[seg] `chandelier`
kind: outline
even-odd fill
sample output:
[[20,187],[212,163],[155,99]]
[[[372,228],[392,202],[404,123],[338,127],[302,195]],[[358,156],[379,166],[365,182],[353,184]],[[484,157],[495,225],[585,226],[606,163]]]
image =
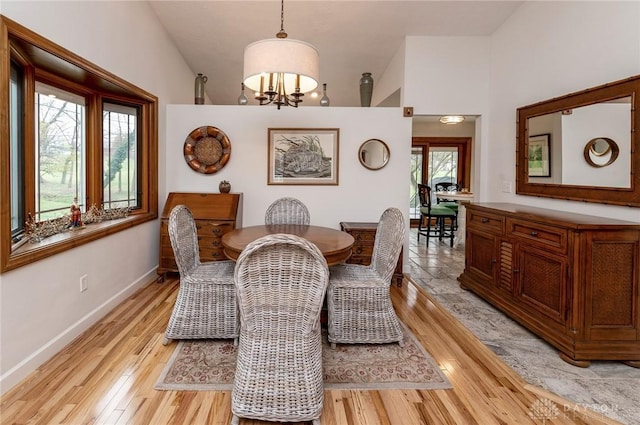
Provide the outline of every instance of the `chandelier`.
[[281,106],[290,106],[297,107],[301,102],[305,92],[313,91],[318,85],[319,65],[319,55],[314,46],[302,41],[287,38],[288,34],[284,30],[284,0],[281,0],[281,28],[274,38],[261,40],[248,45],[244,50],[244,65],[243,82],[245,86],[256,93],[255,99],[259,101],[261,105],[276,104],[279,110]]

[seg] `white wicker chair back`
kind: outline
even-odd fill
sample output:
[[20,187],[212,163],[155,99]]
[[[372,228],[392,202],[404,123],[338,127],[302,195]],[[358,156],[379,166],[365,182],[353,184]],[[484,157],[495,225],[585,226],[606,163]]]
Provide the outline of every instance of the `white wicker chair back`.
[[297,224],[308,225],[310,222],[310,214],[306,205],[296,198],[286,197],[275,200],[267,209],[265,215],[265,224]]

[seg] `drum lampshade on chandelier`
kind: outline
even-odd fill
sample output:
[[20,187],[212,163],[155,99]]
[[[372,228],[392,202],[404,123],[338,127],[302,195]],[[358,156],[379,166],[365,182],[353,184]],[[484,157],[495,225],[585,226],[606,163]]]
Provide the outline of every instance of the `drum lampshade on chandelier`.
[[300,40],[290,39],[284,29],[284,0],[281,0],[281,28],[274,38],[257,41],[245,47],[244,54],[244,85],[256,93],[255,99],[259,101],[261,105],[276,104],[279,110],[281,106],[290,106],[297,107],[305,93],[312,91],[318,86],[319,68],[319,55],[314,46]]

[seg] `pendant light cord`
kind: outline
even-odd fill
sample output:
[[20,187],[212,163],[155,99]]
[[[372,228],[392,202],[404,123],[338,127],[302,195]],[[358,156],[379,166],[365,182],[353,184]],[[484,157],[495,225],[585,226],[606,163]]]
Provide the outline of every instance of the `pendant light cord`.
[[279,32],[276,35],[277,38],[287,38],[288,36],[284,29],[284,0],[281,0],[281,28]]

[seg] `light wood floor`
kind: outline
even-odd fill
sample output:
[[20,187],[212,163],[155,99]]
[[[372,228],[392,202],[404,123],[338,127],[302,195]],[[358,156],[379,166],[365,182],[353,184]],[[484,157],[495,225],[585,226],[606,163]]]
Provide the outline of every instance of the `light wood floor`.
[[[163,284],[151,283],[121,305],[2,398],[0,410],[2,424],[80,425],[85,424],[134,424],[139,425],[226,424],[230,423],[230,392],[200,391],[158,391],[153,389],[156,380],[175,347],[175,342],[166,347],[162,345],[163,334],[177,293],[177,280],[169,279]],[[424,290],[406,280],[402,288],[393,287],[392,296],[398,314],[437,361],[455,388],[448,390],[325,391],[324,409],[321,419],[322,425],[332,425],[495,424],[617,424],[612,421],[526,383],[448,313],[433,302]],[[262,423],[258,421],[241,420],[242,425]]]

